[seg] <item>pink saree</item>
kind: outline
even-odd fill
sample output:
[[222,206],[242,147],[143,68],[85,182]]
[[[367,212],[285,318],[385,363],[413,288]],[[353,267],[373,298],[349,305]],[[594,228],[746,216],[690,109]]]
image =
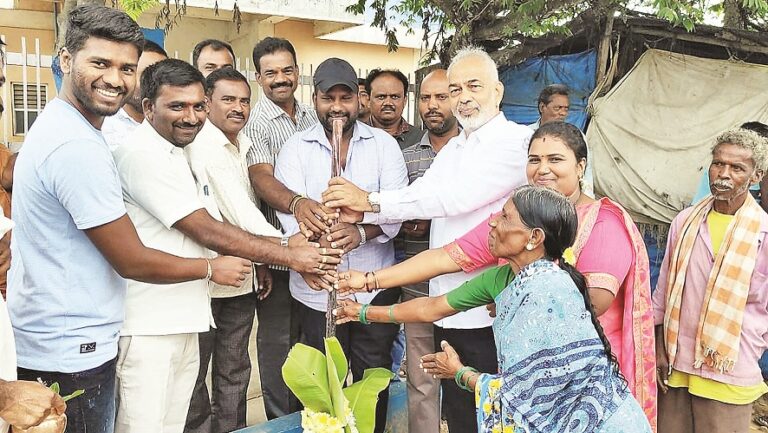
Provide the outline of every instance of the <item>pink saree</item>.
[[[649,262],[642,237],[628,214],[617,204],[606,198],[590,204],[578,206],[579,229],[573,249],[576,260],[576,268],[585,275],[590,287],[604,288],[616,295],[611,305],[599,319],[611,344],[629,388],[646,414],[652,427],[656,432],[656,397],[655,350],[651,301]],[[500,262],[490,252],[487,241],[490,228],[487,220],[444,248],[454,261],[467,273]]]

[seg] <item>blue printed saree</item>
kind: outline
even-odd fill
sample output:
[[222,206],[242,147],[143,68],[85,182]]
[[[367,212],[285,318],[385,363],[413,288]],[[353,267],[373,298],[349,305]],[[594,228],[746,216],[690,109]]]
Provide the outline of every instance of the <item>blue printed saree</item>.
[[594,327],[581,295],[568,274],[551,261],[541,260],[524,267],[505,290],[496,298],[497,317],[493,325],[499,360],[500,375],[482,374],[477,381],[478,432],[485,433],[537,432],[542,433],[580,432],[589,433],[650,433],[651,429],[643,412],[605,356],[603,345]]

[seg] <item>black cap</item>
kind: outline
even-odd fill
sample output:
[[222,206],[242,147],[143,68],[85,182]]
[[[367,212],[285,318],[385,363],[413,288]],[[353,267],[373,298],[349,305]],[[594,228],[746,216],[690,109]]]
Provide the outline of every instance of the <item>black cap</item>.
[[317,68],[315,72],[313,81],[316,88],[325,93],[333,87],[337,85],[343,85],[347,87],[352,91],[356,93],[358,89],[357,75],[352,67],[347,61],[337,58],[329,58],[322,62]]

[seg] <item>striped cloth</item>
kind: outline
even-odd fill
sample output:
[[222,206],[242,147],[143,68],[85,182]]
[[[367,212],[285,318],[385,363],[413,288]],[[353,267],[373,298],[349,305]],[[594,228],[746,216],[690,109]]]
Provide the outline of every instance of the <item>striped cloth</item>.
[[[745,203],[736,213],[733,221],[729,226],[707,282],[704,301],[696,337],[694,367],[699,369],[704,363],[722,373],[731,371],[738,358],[742,323],[752,275],[756,265],[761,208],[749,194]],[[703,221],[712,209],[714,198],[709,196],[697,204],[682,226],[680,239],[675,246],[670,261],[669,277],[666,289],[667,307],[664,319],[666,347],[671,371],[676,356],[683,292],[686,274],[694,243]]]
[[[407,148],[403,149],[403,155],[408,172],[409,184],[422,176],[431,165],[434,159],[437,154],[433,148],[429,140],[429,131],[423,133],[421,140],[417,143]],[[395,240],[396,257],[399,261],[406,260],[429,248],[429,236],[422,238],[415,238],[401,233]],[[420,282],[403,287],[411,296],[428,296],[428,282]]]
[[[296,122],[281,108],[263,95],[253,108],[247,124],[242,130],[253,143],[246,156],[246,162],[249,167],[256,164],[265,163],[274,166],[276,158],[285,142],[295,133],[306,129],[318,122],[317,114],[314,109],[296,101],[295,110]],[[262,200],[260,207],[268,222],[278,229],[282,229],[274,209]],[[288,268],[281,266],[270,266],[274,269],[287,271]]]

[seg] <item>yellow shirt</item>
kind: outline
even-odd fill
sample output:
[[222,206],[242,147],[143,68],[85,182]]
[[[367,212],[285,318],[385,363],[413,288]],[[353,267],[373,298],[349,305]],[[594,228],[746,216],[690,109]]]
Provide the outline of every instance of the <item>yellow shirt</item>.
[[717,256],[726,233],[727,229],[734,217],[734,215],[723,214],[712,210],[707,216],[707,222],[711,240],[714,257]]
[[[764,382],[751,386],[742,386],[732,385],[674,370],[669,378],[669,386],[677,388],[687,388],[690,394],[724,403],[741,405],[752,403],[768,391],[768,387]],[[712,210],[707,216],[707,221],[713,253],[716,257],[719,252],[729,225],[735,216],[724,214]]]
[[682,372],[673,370],[669,378],[669,386],[677,388],[688,388],[689,393],[696,396],[729,404],[742,405],[752,403],[768,391],[768,387],[764,382],[751,386],[743,386],[731,385]]

